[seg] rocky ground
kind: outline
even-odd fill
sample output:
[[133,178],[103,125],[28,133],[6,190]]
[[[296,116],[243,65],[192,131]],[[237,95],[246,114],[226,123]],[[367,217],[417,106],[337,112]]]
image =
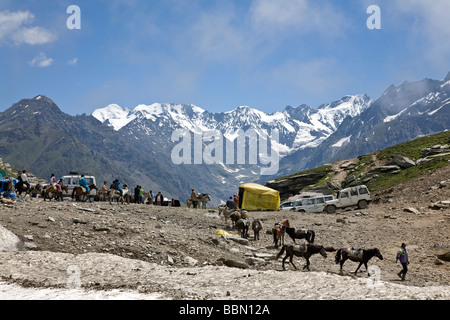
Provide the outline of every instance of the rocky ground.
[[[63,290],[80,288],[91,291],[94,297],[101,290],[125,290],[133,293],[132,299],[247,299],[256,300],[279,299],[284,300],[315,299],[450,299],[450,262],[439,260],[438,256],[450,251],[450,178],[450,166],[427,176],[380,193],[372,194],[374,201],[366,210],[353,209],[332,214],[304,214],[293,212],[250,212],[250,219],[260,218],[264,224],[261,241],[251,238],[247,241],[215,235],[219,229],[232,234],[236,233],[219,215],[216,209],[204,210],[136,205],[122,205],[105,203],[51,202],[30,198],[10,204],[0,204],[0,224],[20,239],[19,251],[10,248],[0,253],[0,276],[4,284],[39,289],[28,296],[43,298],[44,290],[54,289]],[[311,260],[311,272],[303,271],[304,258],[294,258],[298,271],[287,265],[288,272],[281,271],[281,259],[273,260],[280,248],[274,248],[271,229],[274,224],[288,218],[292,226],[313,229],[316,233],[316,243],[337,249],[343,247],[379,248],[385,260],[374,258],[368,264],[375,267],[369,279],[364,268],[356,277],[350,273],[357,268],[357,263],[346,261],[343,276],[334,262],[334,252],[329,252],[327,259],[315,254]],[[397,275],[401,268],[400,264],[395,264],[395,256],[402,242],[406,241],[411,263],[407,280],[402,282]],[[13,298],[13,287],[0,288],[0,297]],[[288,236],[285,243],[293,243]]]

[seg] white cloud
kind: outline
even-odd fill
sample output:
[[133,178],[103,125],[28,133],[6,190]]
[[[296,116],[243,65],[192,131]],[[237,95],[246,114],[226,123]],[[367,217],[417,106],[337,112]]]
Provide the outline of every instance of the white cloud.
[[76,66],[78,62],[79,59],[75,57],[75,58],[69,60],[68,63],[68,64],[72,66]]
[[48,67],[52,65],[54,60],[52,58],[48,58],[45,53],[41,52],[34,58],[30,61],[29,60],[29,64],[33,67]]
[[448,40],[450,37],[450,26],[448,14],[450,11],[450,1],[446,0],[420,1],[422,0],[395,1],[395,9],[402,15],[403,21],[409,15],[410,19],[408,24],[410,40],[416,44],[416,48],[423,50],[424,54],[428,60],[433,62],[437,65],[447,66],[450,55],[450,43]]
[[36,26],[29,26],[36,17],[28,11],[16,11],[18,12],[0,11],[0,46],[4,44],[9,44],[20,45],[24,44],[33,45],[39,45],[49,43],[54,41],[56,37],[52,32],[42,27]]
[[345,27],[345,15],[326,1],[296,0],[259,0],[252,3],[251,10],[251,19],[254,29],[271,36],[283,36],[283,34],[303,34],[313,32],[317,34],[331,36],[340,35]]

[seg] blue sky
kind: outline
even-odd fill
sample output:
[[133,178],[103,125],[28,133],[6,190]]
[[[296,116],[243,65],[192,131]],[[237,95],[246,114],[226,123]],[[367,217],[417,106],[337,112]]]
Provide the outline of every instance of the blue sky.
[[[132,108],[140,104],[165,103],[191,103],[212,112],[224,112],[245,105],[270,113],[283,110],[287,105],[296,106],[304,104],[314,107],[339,99],[345,95],[365,93],[376,100],[390,84],[399,85],[406,80],[443,79],[450,70],[450,0],[399,0],[395,1],[355,0],[107,0],[60,1],[0,0],[0,112],[21,99],[43,94],[54,100],[63,111],[73,115],[92,112],[113,103]],[[381,30],[369,30],[366,23],[370,16],[366,8],[377,4],[381,10]],[[71,16],[66,12],[71,4],[81,9],[81,29],[69,30],[66,23]]]

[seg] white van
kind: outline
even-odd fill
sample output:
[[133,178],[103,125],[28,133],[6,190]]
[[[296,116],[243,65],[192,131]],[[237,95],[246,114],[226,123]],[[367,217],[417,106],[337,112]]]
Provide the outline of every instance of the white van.
[[[74,188],[75,187],[79,186],[79,180],[81,179],[81,175],[76,173],[66,175],[61,178],[63,182],[63,184],[68,186],[68,194],[64,194],[63,196],[71,196]],[[96,185],[96,181],[95,176],[91,176],[85,175],[84,177],[86,180],[88,186],[92,185]]]
[[318,196],[310,198],[304,199],[302,205],[296,207],[294,211],[306,213],[307,212],[319,213],[324,211],[326,204],[327,200],[328,201],[334,200],[334,196],[330,195],[325,195],[323,196]]

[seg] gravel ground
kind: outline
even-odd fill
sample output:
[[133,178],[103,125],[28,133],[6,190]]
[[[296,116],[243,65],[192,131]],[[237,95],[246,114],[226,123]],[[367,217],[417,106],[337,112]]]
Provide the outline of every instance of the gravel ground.
[[[250,220],[260,218],[264,224],[261,240],[254,240],[252,230],[247,241],[217,236],[216,231],[223,230],[232,234],[236,233],[214,209],[204,210],[136,205],[123,205],[104,203],[51,202],[30,198],[10,204],[1,205],[0,224],[19,238],[20,251],[9,250],[0,252],[0,299],[77,299],[224,300],[287,300],[310,299],[380,300],[393,299],[448,300],[450,296],[450,262],[440,260],[436,257],[450,250],[450,209],[444,202],[450,200],[450,180],[442,180],[450,175],[449,168],[444,168],[436,173],[372,196],[375,201],[365,210],[352,209],[332,214],[304,214],[292,212],[250,212]],[[374,258],[368,263],[374,270],[370,279],[364,269],[355,276],[356,263],[347,260],[342,275],[334,261],[335,252],[329,252],[327,259],[317,254],[311,258],[311,272],[303,271],[304,258],[293,259],[299,270],[287,265],[288,271],[282,271],[280,259],[273,259],[280,250],[273,245],[271,230],[273,224],[287,219],[292,226],[313,229],[317,235],[315,243],[337,249],[346,247],[365,248],[379,248],[385,259]],[[402,267],[395,263],[395,256],[402,242],[407,242],[411,264],[406,281],[401,281],[396,274]],[[285,243],[293,243],[288,236]],[[439,207],[432,205],[443,202]]]

